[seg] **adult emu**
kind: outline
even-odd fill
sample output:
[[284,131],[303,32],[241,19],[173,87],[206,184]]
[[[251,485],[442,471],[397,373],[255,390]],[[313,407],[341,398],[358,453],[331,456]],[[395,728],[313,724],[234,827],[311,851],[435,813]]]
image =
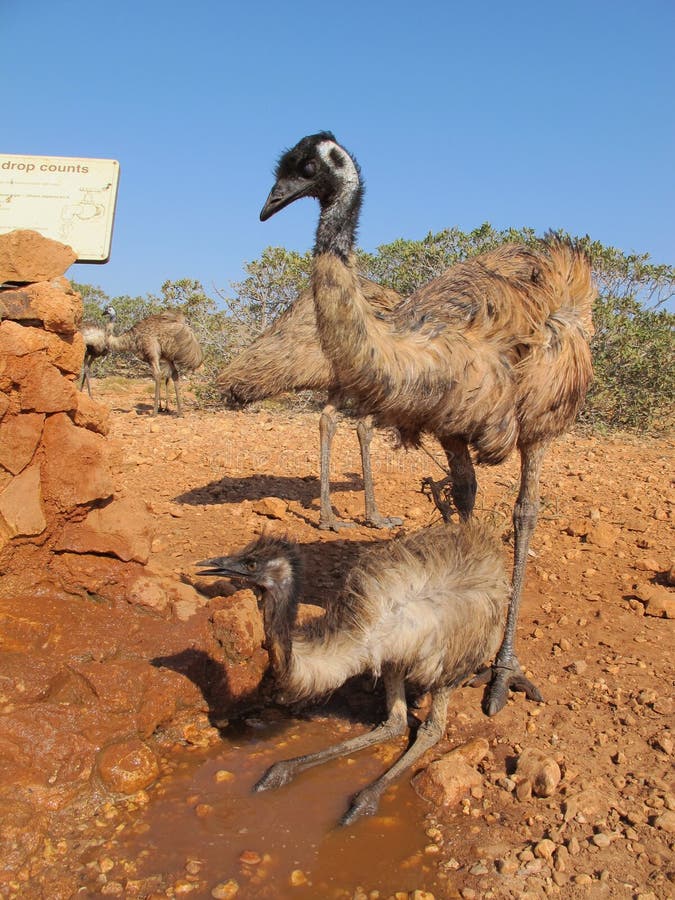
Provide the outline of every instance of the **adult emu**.
[[591,308],[595,295],[588,258],[572,242],[550,235],[536,246],[506,245],[456,265],[403,301],[387,319],[379,319],[363,294],[355,271],[353,245],[363,196],[359,165],[328,131],[306,137],[281,157],[276,169],[276,181],[259,216],[263,221],[301,197],[317,197],[320,207],[312,271],[312,286],[321,345],[345,394],[355,401],[358,412],[372,414],[377,425],[397,427],[405,444],[415,445],[424,432],[437,436],[448,458],[454,502],[463,520],[472,514],[477,486],[470,448],[479,464],[499,464],[517,447],[521,457],[521,481],[513,516],[515,539],[512,593],[504,639],[493,668],[485,706],[489,716],[501,710],[511,689],[524,690],[530,698],[541,700],[540,692],[522,673],[513,646],[530,540],[538,518],[540,470],[548,444],[573,422],[592,377],[589,337],[592,333]]
[[168,412],[168,382],[170,377],[174,384],[178,417],[183,415],[178,383],[181,372],[191,372],[198,368],[203,360],[203,352],[193,332],[182,313],[167,311],[143,319],[120,336],[109,335],[107,339],[108,350],[120,352],[131,352],[150,366],[155,384],[153,415],[157,415],[160,407],[161,387],[163,383],[166,390],[166,408]]
[[[332,445],[338,422],[338,409],[345,405],[339,385],[319,342],[312,292],[308,288],[250,346],[245,349],[220,372],[217,380],[221,394],[229,406],[238,407],[289,391],[314,390],[327,391],[328,396],[319,421],[320,443],[320,511],[319,528],[337,530],[352,524],[340,520],[333,511],[330,496],[330,465]],[[366,522],[376,528],[389,528],[403,523],[401,519],[381,516],[375,499],[370,452],[373,431],[370,416],[358,420],[357,429],[363,473]],[[385,315],[401,300],[398,294],[367,279],[359,278],[364,294],[379,314]]]
[[508,596],[508,585],[498,544],[490,530],[474,519],[464,524],[440,524],[403,538],[381,542],[363,554],[349,573],[342,594],[327,605],[325,616],[298,627],[295,621],[301,577],[299,548],[283,539],[264,535],[235,555],[202,561],[202,575],[227,576],[254,587],[259,595],[271,668],[283,702],[327,694],[342,685],[348,678],[368,671],[383,679],[386,694],[387,720],[370,732],[314,753],[275,763],[255,786],[256,792],[281,786],[305,769],[402,735],[407,729],[406,684],[415,692],[432,692],[430,715],[418,730],[413,744],[389,770],[355,796],[341,824],[349,824],[364,814],[373,814],[386,787],[444,735],[450,693],[493,656],[500,642]]

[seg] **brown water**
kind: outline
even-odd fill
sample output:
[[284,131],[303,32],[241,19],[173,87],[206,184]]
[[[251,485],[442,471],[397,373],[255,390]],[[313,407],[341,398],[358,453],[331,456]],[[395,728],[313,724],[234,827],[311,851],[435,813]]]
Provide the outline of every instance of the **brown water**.
[[136,871],[128,875],[138,880],[161,875],[161,890],[173,883],[176,896],[210,897],[215,885],[231,882],[238,884],[237,898],[351,898],[356,887],[380,891],[384,898],[397,891],[420,889],[437,892],[439,887],[434,855],[430,854],[424,819],[429,809],[414,793],[406,776],[383,796],[378,816],[365,818],[349,827],[336,826],[354,793],[378,775],[406,747],[403,741],[314,768],[279,790],[255,794],[250,790],[269,765],[277,760],[312,751],[360,731],[364,726],[348,725],[332,718],[249,720],[226,735],[221,746],[205,751],[182,751],[174,760],[175,769],[150,795],[149,804],[131,828],[122,830],[116,844],[114,858],[138,862]]

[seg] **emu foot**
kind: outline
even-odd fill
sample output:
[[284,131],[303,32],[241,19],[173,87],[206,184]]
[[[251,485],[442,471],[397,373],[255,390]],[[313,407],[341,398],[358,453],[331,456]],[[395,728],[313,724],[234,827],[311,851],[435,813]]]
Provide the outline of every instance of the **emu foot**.
[[353,797],[350,807],[340,820],[340,826],[350,825],[363,816],[368,815],[374,815],[378,809],[381,792],[371,787],[366,788]]
[[509,695],[509,690],[524,692],[528,699],[543,703],[544,699],[540,691],[522,672],[518,663],[515,659],[512,666],[494,665],[483,670],[470,681],[470,686],[475,687],[486,684],[487,688],[483,700],[483,710],[487,716],[495,716],[505,705]]
[[259,781],[253,787],[254,792],[260,792],[281,787],[289,783],[293,778],[295,774],[295,767],[290,760],[286,760],[277,762],[270,767]]
[[331,516],[321,516],[318,526],[320,530],[326,531],[331,530],[337,532],[343,528],[351,528],[355,527],[355,523],[341,520],[332,514]]
[[404,525],[404,519],[397,517],[385,517],[378,513],[367,515],[366,521],[369,526],[380,529],[390,529]]

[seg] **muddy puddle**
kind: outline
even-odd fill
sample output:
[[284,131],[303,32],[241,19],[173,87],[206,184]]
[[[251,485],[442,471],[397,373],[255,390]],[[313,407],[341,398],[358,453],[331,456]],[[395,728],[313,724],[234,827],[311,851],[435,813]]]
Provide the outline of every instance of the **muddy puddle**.
[[321,748],[366,728],[329,717],[297,719],[272,714],[265,718],[249,719],[225,730],[222,744],[208,749],[179,750],[168,764],[169,772],[148,794],[148,804],[134,814],[109,845],[102,861],[100,850],[90,865],[92,893],[114,894],[118,878],[125,896],[152,896],[153,883],[162,896],[172,886],[175,896],[258,898],[351,898],[358,886],[386,897],[397,891],[437,891],[440,887],[433,846],[423,821],[430,809],[415,794],[406,776],[383,796],[378,816],[368,817],[346,828],[337,825],[353,794],[376,776],[406,747],[402,740],[303,772],[294,782],[278,790],[255,794],[252,787],[272,762]]

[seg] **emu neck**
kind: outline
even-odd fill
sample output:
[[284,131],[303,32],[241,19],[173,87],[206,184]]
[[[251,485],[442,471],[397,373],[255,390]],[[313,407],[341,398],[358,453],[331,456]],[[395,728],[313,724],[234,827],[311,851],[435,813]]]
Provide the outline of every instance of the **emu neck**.
[[291,578],[274,588],[265,589],[262,602],[263,622],[266,639],[266,647],[269,655],[271,668],[275,678],[279,683],[283,683],[287,680],[291,662],[292,650],[292,632],[295,620],[297,607],[296,587]]
[[322,206],[315,239],[314,254],[332,253],[344,261],[348,259],[354,247],[356,233],[362,200],[363,189],[358,181],[354,186],[348,185],[330,202]]

